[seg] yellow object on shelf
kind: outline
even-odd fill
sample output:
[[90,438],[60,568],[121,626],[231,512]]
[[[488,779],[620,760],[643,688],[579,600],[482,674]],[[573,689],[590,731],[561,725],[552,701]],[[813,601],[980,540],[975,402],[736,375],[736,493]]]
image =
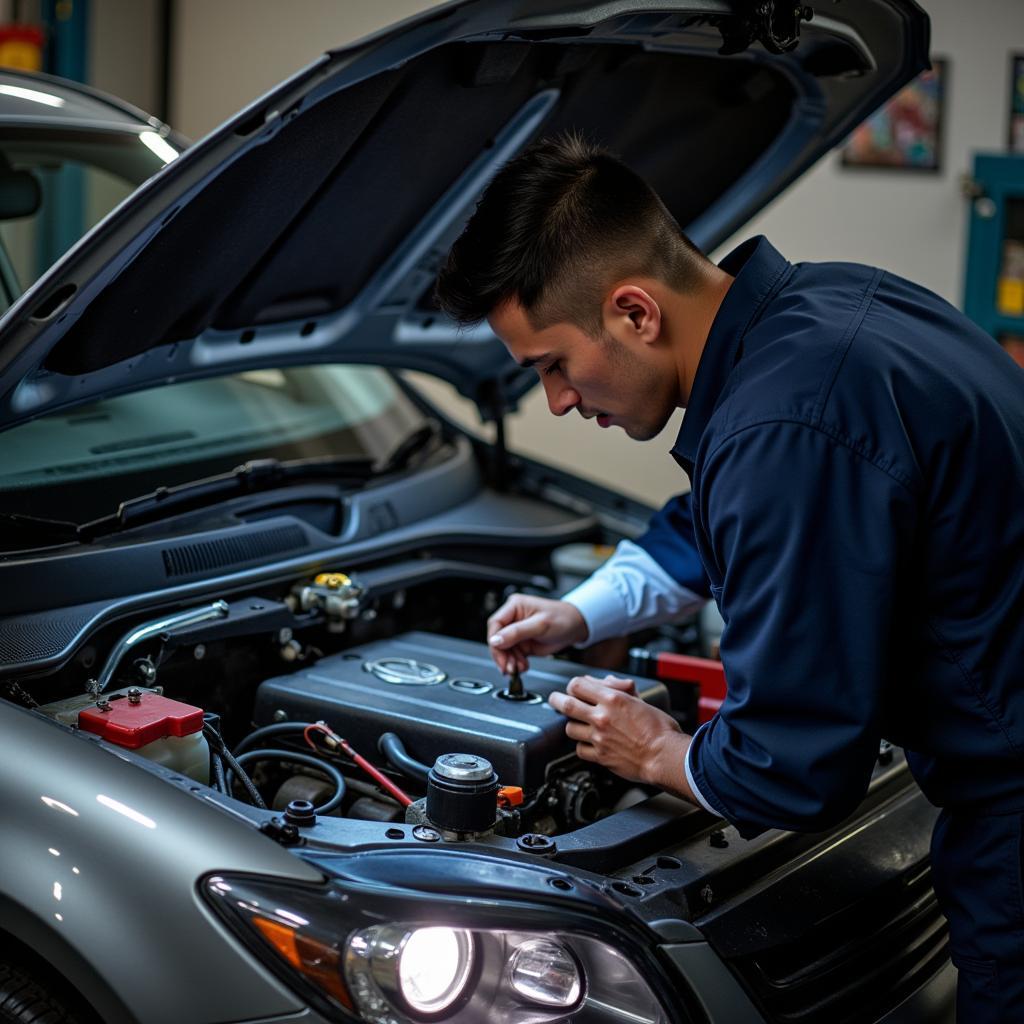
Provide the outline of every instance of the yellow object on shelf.
[[18,24],[0,25],[0,66],[20,70],[33,72],[42,71],[42,56],[45,39],[42,29],[36,25]]
[[997,283],[997,296],[996,305],[1000,314],[1015,316],[1024,315],[1024,279],[1007,277],[1000,277]]

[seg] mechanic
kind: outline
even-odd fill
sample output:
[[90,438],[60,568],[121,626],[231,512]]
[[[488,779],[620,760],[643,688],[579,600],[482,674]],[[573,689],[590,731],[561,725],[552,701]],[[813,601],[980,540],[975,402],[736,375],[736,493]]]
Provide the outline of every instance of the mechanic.
[[635,543],[623,541],[610,561],[562,601],[515,594],[489,619],[488,636],[497,665],[505,672],[526,669],[529,657],[594,642],[676,617],[710,591],[726,621],[720,647],[730,691],[718,715],[690,737],[667,715],[636,698],[630,680],[579,676],[552,699],[581,758],[693,800],[751,837],[768,828],[816,832],[850,815],[866,792],[882,737],[902,746],[926,797],[942,808],[932,841],[934,885],[950,924],[961,1022],[1024,1020],[1024,898],[1021,891],[1024,790],[1024,374],[995,341],[938,296],[882,270],[853,264],[790,264],[763,237],[744,242],[716,267],[691,244],[651,188],[615,158],[576,137],[539,142],[498,171],[449,255],[436,285],[439,305],[462,325],[487,320],[519,365],[536,367],[554,415],[575,411],[642,441],[658,435],[677,406],[687,410],[671,455],[690,479],[691,493],[669,502]]

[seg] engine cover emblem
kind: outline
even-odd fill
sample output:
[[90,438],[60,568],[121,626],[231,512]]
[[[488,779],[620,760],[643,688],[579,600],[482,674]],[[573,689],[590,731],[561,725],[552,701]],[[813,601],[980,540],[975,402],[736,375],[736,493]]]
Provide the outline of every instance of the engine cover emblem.
[[364,662],[364,669],[383,681],[394,685],[423,686],[439,684],[447,678],[446,673],[435,665],[413,659],[393,657]]

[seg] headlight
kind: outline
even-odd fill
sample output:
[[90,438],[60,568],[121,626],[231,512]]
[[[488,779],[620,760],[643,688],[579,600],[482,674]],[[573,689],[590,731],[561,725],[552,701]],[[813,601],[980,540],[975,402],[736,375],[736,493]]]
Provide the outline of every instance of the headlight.
[[565,1008],[575,1005],[582,991],[580,972],[576,961],[563,945],[549,940],[528,940],[518,947],[509,959],[509,976],[512,987],[518,994],[527,1000],[541,1005]]
[[447,927],[406,928],[392,924],[362,930],[348,937],[344,959],[344,975],[357,1004],[373,1014],[380,1014],[383,1004],[399,1009],[414,1018],[433,1018],[449,1015],[467,992],[475,964],[473,936],[467,930]]
[[[534,905],[469,906],[464,902],[402,898],[377,889],[374,893],[277,883],[266,879],[213,877],[205,883],[206,896],[259,957],[331,1019],[369,1024],[557,1024],[570,1018],[577,1024],[624,1020],[642,1024],[669,1024],[670,1017],[633,960],[604,939],[611,931],[600,923],[560,912],[561,930],[549,929],[550,912]],[[499,917],[517,927],[500,927]]]

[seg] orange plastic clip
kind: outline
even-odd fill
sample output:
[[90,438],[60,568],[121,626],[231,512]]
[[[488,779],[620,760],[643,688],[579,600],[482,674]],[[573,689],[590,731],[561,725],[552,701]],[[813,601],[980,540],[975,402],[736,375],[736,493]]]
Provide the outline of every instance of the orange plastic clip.
[[524,797],[522,788],[518,786],[504,786],[499,788],[497,796],[498,805],[505,808],[520,806],[524,801]]

